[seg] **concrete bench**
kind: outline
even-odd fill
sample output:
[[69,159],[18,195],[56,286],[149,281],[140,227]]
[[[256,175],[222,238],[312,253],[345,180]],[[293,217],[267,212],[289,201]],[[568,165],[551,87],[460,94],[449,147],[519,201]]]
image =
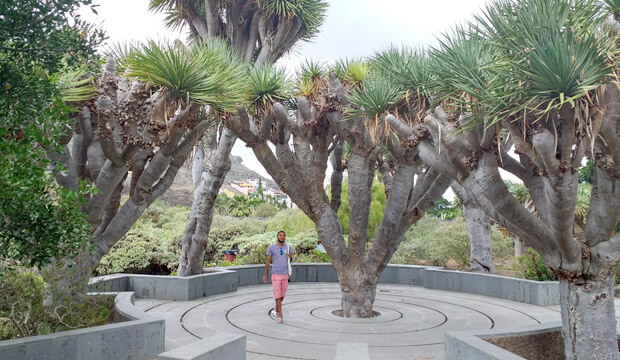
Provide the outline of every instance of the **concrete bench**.
[[221,359],[234,360],[246,360],[246,336],[244,335],[220,332],[214,335],[174,349],[158,355],[158,360],[217,360]]
[[337,347],[335,360],[370,360],[370,356],[368,346],[366,343],[346,343],[342,342],[337,344]]

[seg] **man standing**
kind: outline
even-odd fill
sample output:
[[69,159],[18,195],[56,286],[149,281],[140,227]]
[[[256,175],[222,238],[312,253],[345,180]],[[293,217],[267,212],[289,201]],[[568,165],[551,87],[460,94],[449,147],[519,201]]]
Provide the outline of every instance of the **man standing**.
[[282,302],[286,292],[289,278],[288,269],[288,260],[292,259],[290,246],[284,244],[286,237],[286,233],[280,230],[277,234],[277,242],[269,247],[267,251],[267,257],[263,279],[263,283],[267,283],[267,277],[270,263],[273,262],[271,279],[272,283],[273,293],[275,300],[276,322],[283,322],[282,307]]

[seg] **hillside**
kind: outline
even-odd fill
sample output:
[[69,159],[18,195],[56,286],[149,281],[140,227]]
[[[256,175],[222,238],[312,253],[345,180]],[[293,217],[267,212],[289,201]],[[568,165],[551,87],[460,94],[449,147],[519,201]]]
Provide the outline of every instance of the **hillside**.
[[[166,204],[173,205],[179,205],[191,207],[193,194],[193,185],[189,166],[183,166],[179,171],[171,187],[161,198]],[[257,179],[261,178],[265,188],[272,188],[279,189],[273,180],[263,178],[254,171],[246,167],[242,164],[243,158],[233,156],[231,159],[231,168],[226,177],[224,184],[228,184],[235,180]]]

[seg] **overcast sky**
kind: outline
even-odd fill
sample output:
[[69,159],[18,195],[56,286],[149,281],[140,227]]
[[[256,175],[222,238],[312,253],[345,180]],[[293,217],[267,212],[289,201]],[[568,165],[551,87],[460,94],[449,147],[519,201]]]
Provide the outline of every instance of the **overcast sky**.
[[[479,12],[487,1],[480,0],[328,0],[329,6],[326,20],[319,35],[311,42],[298,44],[292,52],[280,61],[281,65],[292,68],[307,58],[331,61],[347,57],[362,57],[371,56],[374,51],[383,49],[391,45],[406,45],[417,48],[437,44],[436,38],[454,26],[471,19],[473,14]],[[98,15],[86,14],[89,20],[98,24],[107,32],[110,42],[143,41],[147,39],[166,39],[185,38],[185,34],[171,31],[163,26],[163,15],[147,11],[149,0],[96,0]],[[232,153],[243,157],[245,165],[265,176],[269,177],[251,151],[238,141]]]

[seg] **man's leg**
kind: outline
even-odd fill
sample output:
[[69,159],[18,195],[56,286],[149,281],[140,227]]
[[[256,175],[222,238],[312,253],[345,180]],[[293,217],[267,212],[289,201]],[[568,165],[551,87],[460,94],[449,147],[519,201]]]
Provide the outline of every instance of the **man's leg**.
[[279,298],[275,300],[276,304],[276,311],[279,317],[282,318],[282,302],[283,298]]

